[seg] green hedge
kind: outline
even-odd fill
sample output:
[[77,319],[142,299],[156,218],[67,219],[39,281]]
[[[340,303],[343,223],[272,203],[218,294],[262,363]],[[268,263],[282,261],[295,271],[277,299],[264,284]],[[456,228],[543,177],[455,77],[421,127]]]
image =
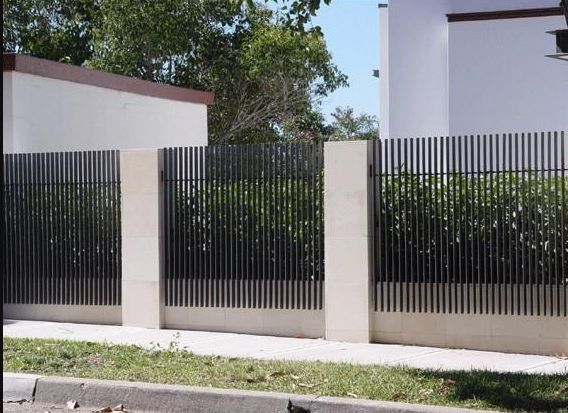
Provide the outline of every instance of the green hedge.
[[385,176],[378,182],[377,193],[380,253],[378,262],[379,280],[411,280],[421,282],[445,281],[482,282],[492,279],[496,283],[533,283],[560,284],[568,279],[568,179],[557,175],[546,175],[533,172],[513,173],[487,173],[476,176],[454,173],[445,176],[422,176],[403,171],[397,176]]

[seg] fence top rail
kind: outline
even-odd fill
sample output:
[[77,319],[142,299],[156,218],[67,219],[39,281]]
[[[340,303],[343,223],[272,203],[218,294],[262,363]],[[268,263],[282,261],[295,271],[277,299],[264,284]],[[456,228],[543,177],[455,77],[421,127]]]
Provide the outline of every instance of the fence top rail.
[[168,147],[162,148],[167,151],[178,150],[182,150],[187,148],[195,150],[199,150],[199,148],[207,149],[212,150],[220,148],[227,149],[252,149],[276,147],[303,146],[309,147],[310,146],[318,146],[323,145],[324,142],[277,142],[256,143],[236,144],[224,144],[206,145],[186,146],[172,147]]
[[565,174],[568,170],[568,158],[565,154],[568,143],[568,136],[562,131],[558,132],[520,133],[472,135],[466,136],[387,139],[374,142],[375,175],[396,175],[411,174],[420,176],[433,175],[445,176],[455,174],[474,176],[481,174],[528,173]]
[[449,135],[426,135],[407,137],[393,137],[374,139],[373,142],[400,141],[420,140],[437,139],[449,139],[462,140],[474,138],[507,137],[516,137],[520,138],[524,136],[526,138],[534,138],[551,135],[552,136],[557,135],[561,137],[568,133],[568,129],[564,130],[556,130],[534,131],[512,132],[486,133],[469,133]]
[[24,153],[4,154],[3,165],[4,175],[3,179],[5,187],[16,187],[31,185],[48,185],[53,186],[83,184],[105,185],[121,183],[119,150],[108,150],[106,151],[64,152],[36,153]]
[[61,156],[70,156],[93,155],[97,155],[110,153],[117,154],[121,151],[117,149],[109,149],[107,150],[96,150],[74,151],[62,151],[40,152],[25,152],[3,153],[4,159],[11,158],[38,157]]

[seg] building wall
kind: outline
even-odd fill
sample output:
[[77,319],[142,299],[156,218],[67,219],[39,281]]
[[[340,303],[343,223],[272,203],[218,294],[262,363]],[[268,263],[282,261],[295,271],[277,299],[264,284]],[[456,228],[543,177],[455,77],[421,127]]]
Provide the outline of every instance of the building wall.
[[559,0],[473,0],[444,0],[448,5],[448,13],[462,13],[488,11],[513,10],[520,9],[555,7],[559,6]]
[[3,153],[12,152],[13,121],[12,100],[12,82],[13,74],[10,72],[4,72],[3,75]]
[[466,133],[503,132],[567,129],[568,116],[561,116],[562,104],[568,94],[568,73],[564,63],[543,56],[555,51],[554,38],[544,32],[566,26],[562,16],[447,23],[446,14],[531,8],[558,7],[558,0],[403,0],[390,0],[387,9],[381,7],[379,13],[388,17],[380,17],[380,25],[388,19],[387,28],[381,27],[381,76],[386,72],[386,79],[381,79],[381,121],[387,124],[381,131],[381,136],[390,138],[429,136]]
[[[426,1],[418,0],[391,0],[387,9],[381,9],[380,13],[388,12],[388,39],[381,38],[381,46],[388,49],[388,103],[381,102],[381,106],[388,113],[389,133],[381,136],[386,137],[412,137],[424,135],[446,135],[448,131],[447,108],[447,22],[446,16],[449,0]],[[381,61],[381,71],[385,70]],[[383,117],[387,114],[382,112]]]
[[[6,108],[11,107],[13,121],[11,133],[4,125],[4,152],[32,152],[119,149],[207,145],[207,105],[158,98],[55,79],[17,72],[3,72],[3,85],[11,79],[12,93],[11,100],[4,91],[4,99],[3,121],[10,120]],[[8,146],[12,135],[13,147]]]
[[475,133],[516,132],[562,130],[568,130],[568,68],[565,62],[543,57],[554,50],[554,37],[545,32],[565,26],[564,17],[550,17],[526,18],[469,22],[454,22],[449,24],[449,106],[450,134],[455,135]]

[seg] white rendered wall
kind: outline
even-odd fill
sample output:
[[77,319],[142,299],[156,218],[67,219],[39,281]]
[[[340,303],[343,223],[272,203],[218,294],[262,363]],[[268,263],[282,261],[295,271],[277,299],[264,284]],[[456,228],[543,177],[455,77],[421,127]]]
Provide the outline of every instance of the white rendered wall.
[[379,65],[380,69],[379,74],[380,104],[379,109],[380,113],[379,120],[380,137],[386,137],[390,136],[389,119],[389,56],[388,40],[389,38],[388,21],[388,7],[381,7],[379,10],[379,30],[380,42]]
[[[425,135],[444,135],[448,134],[447,103],[447,13],[449,0],[390,0],[388,7],[388,79],[388,103],[381,101],[381,107],[388,112],[389,134],[384,134],[383,138],[394,138],[413,137]],[[385,71],[382,60],[380,70]],[[385,40],[381,37],[381,47]],[[380,114],[385,117],[385,111]]]
[[[559,0],[448,0],[442,0],[449,5],[448,13],[463,13],[474,12],[491,11],[512,10],[538,8],[557,7],[560,2]],[[428,0],[428,2],[441,1],[439,0]]]
[[[35,152],[142,148],[159,148],[171,146],[207,145],[207,105],[151,97],[130,93],[16,72],[3,72],[3,82],[5,86],[7,78],[12,77],[12,91],[11,108],[13,121],[12,130],[13,148],[3,146],[4,152]],[[4,122],[6,122],[7,110],[3,109]],[[4,127],[4,143],[8,136]]]
[[450,135],[476,133],[527,132],[558,130],[568,130],[568,63],[544,57],[544,55],[554,52],[554,37],[545,32],[564,26],[565,22],[562,16],[527,18],[470,22],[454,22],[449,24],[449,105]]
[[12,104],[12,72],[4,72],[3,75],[3,153],[12,152],[13,121]]
[[[568,80],[568,71],[565,63],[543,57],[555,51],[554,38],[544,31],[566,26],[562,16],[447,23],[446,14],[551,7],[559,6],[556,0],[389,0],[388,11],[383,8],[379,9],[381,61],[380,70],[381,122],[387,124],[381,128],[381,137],[386,138],[436,136],[473,132],[512,132],[520,130],[541,130],[566,129],[568,115],[558,116],[568,95],[565,84]],[[504,95],[513,92],[503,110]],[[491,94],[491,105],[485,106],[487,94]],[[520,50],[515,45],[515,36],[519,36],[518,43]],[[497,86],[493,91],[487,85]]]

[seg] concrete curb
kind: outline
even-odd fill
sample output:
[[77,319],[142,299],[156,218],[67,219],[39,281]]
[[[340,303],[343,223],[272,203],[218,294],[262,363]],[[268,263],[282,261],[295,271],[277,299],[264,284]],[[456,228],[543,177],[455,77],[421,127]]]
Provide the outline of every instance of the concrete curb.
[[27,374],[3,373],[3,402],[16,402],[33,401],[37,380],[43,376]]
[[[205,388],[187,386],[154,384],[131,382],[82,379],[55,377],[36,377],[34,401],[40,403],[64,404],[69,400],[77,400],[80,406],[98,408],[123,404],[127,410],[138,412],[207,413],[239,413],[243,412],[258,413],[289,413],[288,406],[289,400],[296,408],[291,412],[304,413],[436,413],[474,413],[474,410],[400,403],[371,401],[279,393]],[[4,373],[4,382],[18,380],[17,375],[7,377]]]

